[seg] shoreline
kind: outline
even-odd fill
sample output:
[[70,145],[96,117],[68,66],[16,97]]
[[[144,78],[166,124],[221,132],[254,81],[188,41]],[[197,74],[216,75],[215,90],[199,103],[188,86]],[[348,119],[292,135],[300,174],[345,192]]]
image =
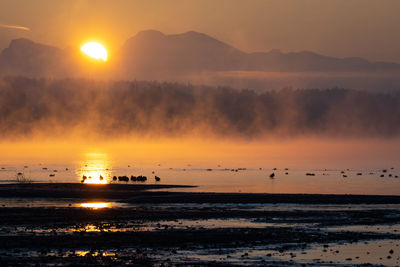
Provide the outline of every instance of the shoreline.
[[[365,266],[362,264],[399,266],[398,251],[400,244],[400,212],[397,205],[380,208],[373,206],[360,206],[356,204],[400,204],[400,196],[285,194],[207,193],[196,193],[153,191],[148,190],[185,187],[170,185],[132,185],[116,184],[106,185],[52,184],[18,184],[0,185],[0,199],[30,197],[30,199],[54,201],[60,200],[77,201],[112,201],[133,204],[122,207],[99,208],[66,206],[62,207],[54,206],[36,207],[30,204],[18,207],[2,206],[0,220],[0,264],[5,266],[46,265],[136,266],[242,266],[244,261],[249,266],[299,266],[303,265],[320,266]],[[294,204],[288,209],[265,205],[261,210],[257,205],[241,206],[245,203],[252,204]],[[313,204],[345,204],[340,206],[308,208]],[[379,251],[381,258],[370,258],[369,251]],[[357,247],[357,254],[347,251]],[[212,205],[200,205],[208,202]],[[179,205],[163,205],[177,203]]]
[[59,198],[80,199],[97,199],[112,200],[129,203],[218,203],[243,203],[278,204],[282,203],[295,204],[400,204],[400,196],[386,195],[352,195],[348,194],[344,195],[336,194],[284,194],[262,193],[209,193],[161,191],[164,189],[187,188],[192,188],[196,186],[183,185],[141,184],[134,185],[130,184],[118,184],[96,185],[73,183],[48,183],[20,184],[16,183],[14,184],[0,184],[0,198],[51,198],[55,199]]

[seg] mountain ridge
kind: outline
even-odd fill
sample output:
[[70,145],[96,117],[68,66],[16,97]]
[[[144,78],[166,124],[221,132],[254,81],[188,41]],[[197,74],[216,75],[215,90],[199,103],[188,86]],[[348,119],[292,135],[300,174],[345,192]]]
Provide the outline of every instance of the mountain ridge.
[[[386,62],[380,61],[374,62],[358,57],[348,57],[342,58],[326,56],[310,51],[291,52],[285,53],[275,49],[265,52],[257,52],[247,53],[204,33],[193,31],[168,35],[156,30],[145,30],[128,39],[121,47],[115,57],[115,68],[110,75],[126,79],[141,78],[154,78],[202,72],[237,71],[291,72],[339,72],[380,71],[400,70],[400,64],[392,62]],[[0,53],[0,75],[23,75],[37,77],[66,77],[79,75],[70,51],[43,44],[24,38],[20,38],[11,41],[9,46]]]

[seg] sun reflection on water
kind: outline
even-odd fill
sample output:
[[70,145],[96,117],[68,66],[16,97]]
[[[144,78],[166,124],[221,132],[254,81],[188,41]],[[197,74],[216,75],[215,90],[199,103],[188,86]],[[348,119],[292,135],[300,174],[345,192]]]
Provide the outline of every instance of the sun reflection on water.
[[106,208],[110,208],[111,206],[111,204],[106,202],[90,202],[86,203],[82,203],[81,202],[80,207],[96,209]]
[[80,163],[81,168],[77,171],[78,176],[82,183],[89,184],[105,184],[109,183],[111,179],[110,162],[108,159],[107,154],[99,153],[89,153],[85,155],[85,160],[82,160]]
[[75,255],[81,257],[83,257],[90,253],[90,251],[75,251]]
[[106,257],[113,257],[117,254],[110,252],[105,251],[103,252],[97,252],[97,251],[92,253],[91,251],[85,250],[87,251],[79,250],[77,251],[75,251],[75,255],[81,257],[85,257],[86,255],[90,255],[94,257],[101,255],[101,256]]

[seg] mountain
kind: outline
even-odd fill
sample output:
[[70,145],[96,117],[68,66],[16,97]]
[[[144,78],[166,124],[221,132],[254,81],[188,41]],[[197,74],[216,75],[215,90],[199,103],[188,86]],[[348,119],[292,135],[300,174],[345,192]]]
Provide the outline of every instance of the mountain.
[[120,64],[129,72],[133,74],[137,72],[144,74],[148,72],[154,73],[157,72],[163,73],[167,72],[174,73],[183,73],[199,71],[217,71],[229,69],[239,69],[246,54],[235,48],[204,34],[192,31],[181,34],[169,35],[165,35],[158,31],[150,30],[143,31],[131,38],[124,44],[119,53],[120,59]]
[[125,42],[125,43],[110,61],[112,68],[104,67],[100,76],[98,69],[94,70],[96,64],[92,64],[91,68],[83,64],[75,50],[63,50],[55,47],[33,42],[27,39],[18,39],[11,41],[9,47],[3,50],[0,55],[0,75],[19,75],[35,77],[65,77],[89,75],[107,77],[129,79],[174,79],[178,77],[187,77],[191,74],[212,73],[230,71],[298,72],[364,72],[377,71],[400,70],[400,64],[383,62],[370,62],[361,58],[337,58],[325,56],[308,51],[284,53],[278,50],[273,50],[266,52],[246,53],[214,38],[202,33],[191,31],[180,34],[167,35],[155,30],[140,31],[139,33]]
[[283,53],[278,50],[272,50],[269,52],[263,53],[263,52],[247,54],[247,70],[268,71],[295,72],[323,71],[324,72],[330,71],[347,72],[370,71],[382,71],[400,69],[400,64],[384,62],[370,62],[364,59],[358,57],[338,58],[325,56],[312,52],[307,51],[297,52]]
[[61,49],[51,46],[40,44],[27,39],[22,38],[11,41],[9,47],[4,49],[0,55],[0,73],[3,75],[17,75],[35,77],[45,76],[48,77],[57,77],[61,75],[65,75],[70,72],[67,65],[66,54]]
[[181,74],[205,71],[260,71],[283,72],[323,72],[327,71],[344,72],[377,71],[396,70],[400,69],[400,64],[381,62],[370,62],[364,59],[355,57],[349,58],[337,58],[320,55],[309,51],[283,53],[278,50],[272,50],[268,52],[246,53],[227,44],[202,33],[191,31],[182,34],[166,35],[158,31],[150,30],[140,32],[125,43],[120,52],[120,63],[127,76],[145,75],[149,73],[162,74]]

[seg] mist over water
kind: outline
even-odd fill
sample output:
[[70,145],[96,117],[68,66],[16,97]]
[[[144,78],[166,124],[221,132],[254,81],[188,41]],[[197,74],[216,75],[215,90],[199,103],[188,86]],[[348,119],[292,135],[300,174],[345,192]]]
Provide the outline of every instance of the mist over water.
[[313,136],[342,138],[351,137],[370,137],[397,138],[400,133],[400,91],[380,93],[337,88],[326,90],[313,89],[305,90],[285,89],[260,93],[250,90],[239,90],[223,87],[207,87],[170,83],[147,82],[143,81],[121,82],[114,81],[106,82],[74,79],[54,80],[9,77],[0,80],[0,135],[6,139],[12,139],[37,136],[47,137],[70,136],[99,137],[109,139],[136,136],[144,136],[157,138],[190,136],[224,138],[228,137],[246,139],[251,139],[265,137],[278,138]]
[[58,265],[211,266],[247,265],[252,266],[400,266],[400,53],[400,36],[393,26],[400,25],[400,1],[332,1],[310,0],[306,2],[282,0],[256,1],[205,0],[179,1],[84,1],[80,0],[60,1],[45,0],[27,1],[0,0],[0,266]]
[[[83,175],[95,177],[102,175],[107,181],[111,181],[113,175],[146,175],[151,178],[148,183],[155,183],[153,175],[160,175],[163,183],[201,185],[197,191],[247,192],[398,194],[394,190],[399,179],[379,179],[378,172],[385,168],[394,168],[393,177],[398,174],[400,146],[400,92],[394,91],[381,93],[337,88],[326,90],[315,89],[303,90],[285,89],[265,92],[219,87],[196,86],[188,84],[135,81],[99,81],[80,79],[64,79],[60,80],[8,77],[0,80],[0,152],[1,181],[12,181],[20,171],[36,181],[49,182],[79,182]],[[276,181],[267,178],[274,168],[278,168]],[[340,171],[348,169],[350,178],[344,181]],[[316,172],[316,177],[304,176],[308,172]],[[230,171],[246,167],[246,171]],[[363,172],[364,176],[356,176],[356,172]],[[285,168],[289,168],[289,174],[285,175]]]

